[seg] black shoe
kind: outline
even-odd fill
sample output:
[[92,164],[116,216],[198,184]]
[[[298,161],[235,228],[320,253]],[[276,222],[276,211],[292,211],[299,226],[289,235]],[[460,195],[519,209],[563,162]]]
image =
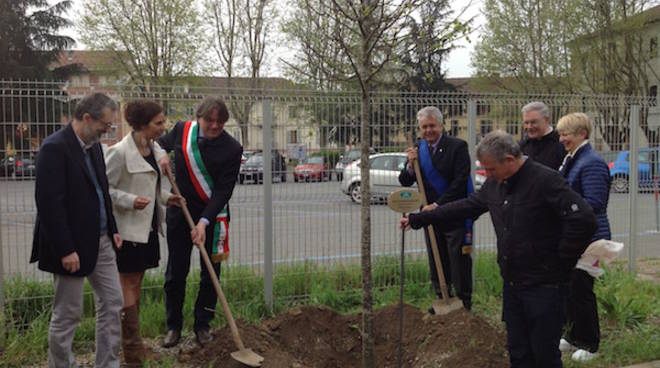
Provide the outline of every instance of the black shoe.
[[166,348],[170,348],[175,346],[179,343],[181,336],[181,332],[178,330],[168,330],[168,331],[163,341],[162,346],[162,347]]
[[472,307],[471,299],[463,299],[462,302],[464,307],[467,311],[471,311],[471,305]]
[[433,307],[434,306],[432,306],[427,309],[429,310],[427,310],[430,315],[435,315],[435,311]]
[[196,335],[196,339],[199,344],[203,346],[209,343],[214,339],[208,330],[200,330],[195,333]]

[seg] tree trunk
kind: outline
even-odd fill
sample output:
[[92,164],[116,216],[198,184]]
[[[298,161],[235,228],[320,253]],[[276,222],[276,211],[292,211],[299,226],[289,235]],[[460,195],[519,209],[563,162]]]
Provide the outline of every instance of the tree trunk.
[[[370,170],[369,151],[371,139],[370,118],[370,106],[371,86],[368,77],[371,71],[371,56],[369,50],[369,37],[363,33],[361,39],[361,48],[359,64],[362,92],[360,135],[361,149],[361,242],[362,296],[363,311],[362,318],[362,368],[375,368],[373,325],[373,311],[372,306],[373,300],[372,291],[373,285],[371,259],[371,228],[370,199],[371,195],[370,186]],[[368,32],[372,30],[373,15],[368,15],[363,19],[364,23],[363,29]]]
[[370,187],[370,166],[369,155],[370,129],[369,125],[370,91],[362,91],[361,122],[361,198],[361,258],[362,280],[362,289],[363,293],[362,298],[363,311],[362,320],[362,368],[375,368],[374,351],[373,322],[373,312],[372,305],[373,301],[372,290],[373,285],[371,269],[371,240]]

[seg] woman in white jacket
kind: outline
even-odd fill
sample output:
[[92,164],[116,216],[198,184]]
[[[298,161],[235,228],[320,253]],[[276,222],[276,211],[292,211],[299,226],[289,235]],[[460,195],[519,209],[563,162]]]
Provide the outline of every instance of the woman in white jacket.
[[161,190],[161,173],[157,163],[166,153],[153,141],[161,136],[165,128],[165,118],[162,107],[156,102],[144,100],[127,103],[124,113],[125,118],[133,131],[116,144],[108,148],[105,156],[107,174],[113,206],[113,211],[121,237],[124,241],[122,248],[117,252],[117,262],[124,301],[121,317],[122,327],[122,347],[126,364],[141,364],[146,360],[158,359],[157,355],[144,347],[139,331],[139,301],[142,280],[146,269],[157,267],[160,257],[158,233],[162,233],[164,214],[161,204],[180,205],[180,197]]

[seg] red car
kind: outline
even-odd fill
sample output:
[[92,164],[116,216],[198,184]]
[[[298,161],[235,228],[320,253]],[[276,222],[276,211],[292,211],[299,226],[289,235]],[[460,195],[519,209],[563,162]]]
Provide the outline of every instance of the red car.
[[327,157],[320,156],[308,157],[303,163],[297,165],[294,169],[294,182],[305,181],[320,181],[331,180],[331,172],[329,163]]

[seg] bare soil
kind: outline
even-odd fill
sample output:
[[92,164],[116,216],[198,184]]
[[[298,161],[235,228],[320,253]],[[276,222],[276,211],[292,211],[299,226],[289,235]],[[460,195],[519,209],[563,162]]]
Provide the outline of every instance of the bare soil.
[[[343,315],[331,310],[314,306],[307,306],[293,309],[258,325],[238,323],[243,340],[246,346],[265,358],[263,368],[310,368],[359,367],[361,359],[361,340],[360,335],[361,315]],[[474,367],[485,368],[508,367],[508,359],[505,346],[505,334],[482,319],[461,309],[444,316],[431,316],[412,306],[404,305],[403,367]],[[214,341],[202,348],[187,338],[188,342],[178,349],[166,351],[165,355],[176,354],[176,366],[195,367],[219,367],[238,368],[243,366],[230,358],[230,353],[236,350],[229,328],[224,328],[213,331]],[[398,349],[398,330],[399,308],[395,305],[376,310],[375,314],[376,367],[397,367]]]

